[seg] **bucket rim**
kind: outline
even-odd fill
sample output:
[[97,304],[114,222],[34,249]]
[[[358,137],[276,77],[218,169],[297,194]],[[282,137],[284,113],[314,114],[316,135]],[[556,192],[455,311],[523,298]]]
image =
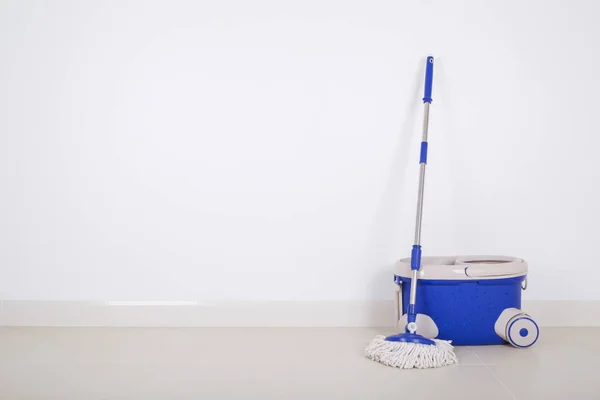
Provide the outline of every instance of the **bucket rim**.
[[[528,274],[528,265],[526,261],[521,258],[517,257],[493,255],[466,255],[462,256],[423,256],[421,259],[421,266],[419,270],[419,279],[436,280],[467,280],[500,279],[522,276]],[[395,274],[402,277],[407,278],[411,277],[412,273],[410,266],[410,256],[397,261],[395,267]]]

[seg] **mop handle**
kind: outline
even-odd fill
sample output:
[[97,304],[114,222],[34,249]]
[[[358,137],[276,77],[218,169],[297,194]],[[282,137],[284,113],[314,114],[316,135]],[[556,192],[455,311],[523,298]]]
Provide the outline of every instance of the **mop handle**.
[[428,56],[426,64],[426,70],[423,101],[424,103],[424,118],[422,138],[420,150],[420,169],[418,195],[415,232],[414,243],[411,254],[411,266],[412,274],[410,292],[410,299],[408,309],[408,322],[413,324],[416,320],[416,312],[415,308],[416,302],[416,293],[418,277],[418,273],[421,263],[421,244],[420,246],[421,233],[423,201],[428,144],[427,140],[429,117],[429,107],[432,100],[433,72],[434,57]]

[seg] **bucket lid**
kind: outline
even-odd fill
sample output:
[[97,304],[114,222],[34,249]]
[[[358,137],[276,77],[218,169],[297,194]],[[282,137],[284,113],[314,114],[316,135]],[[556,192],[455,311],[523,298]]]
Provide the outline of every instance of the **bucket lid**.
[[[526,275],[528,271],[528,265],[524,260],[516,257],[500,256],[479,256],[424,256],[421,260],[421,266],[419,272],[419,279],[440,280],[466,280],[499,279],[516,277]],[[401,259],[396,263],[395,270],[395,274],[409,279],[412,273],[410,266],[410,257]]]

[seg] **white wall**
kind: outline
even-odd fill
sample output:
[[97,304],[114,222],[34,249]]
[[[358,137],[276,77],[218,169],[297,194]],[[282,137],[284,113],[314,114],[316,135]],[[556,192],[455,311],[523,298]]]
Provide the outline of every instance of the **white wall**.
[[[504,254],[524,257],[531,264],[527,299],[599,299],[597,254],[600,213],[599,101],[600,29],[595,20],[600,8],[595,1],[299,1],[10,1],[0,2],[0,299],[23,300],[354,300],[389,298],[393,260],[408,255],[413,237],[424,59],[430,53],[436,56],[423,241],[424,254]],[[574,282],[565,284],[568,272],[578,268]]]

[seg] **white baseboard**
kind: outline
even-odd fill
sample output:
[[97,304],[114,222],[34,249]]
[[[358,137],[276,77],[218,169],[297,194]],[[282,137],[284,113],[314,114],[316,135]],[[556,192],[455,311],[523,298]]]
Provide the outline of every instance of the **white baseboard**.
[[[392,301],[258,302],[220,302],[212,303],[190,302],[102,302],[68,301],[1,301],[0,306],[0,326],[96,326],[119,327],[385,327],[394,325],[394,307]],[[532,316],[540,326],[589,326],[600,327],[600,301],[524,301],[523,310]]]

